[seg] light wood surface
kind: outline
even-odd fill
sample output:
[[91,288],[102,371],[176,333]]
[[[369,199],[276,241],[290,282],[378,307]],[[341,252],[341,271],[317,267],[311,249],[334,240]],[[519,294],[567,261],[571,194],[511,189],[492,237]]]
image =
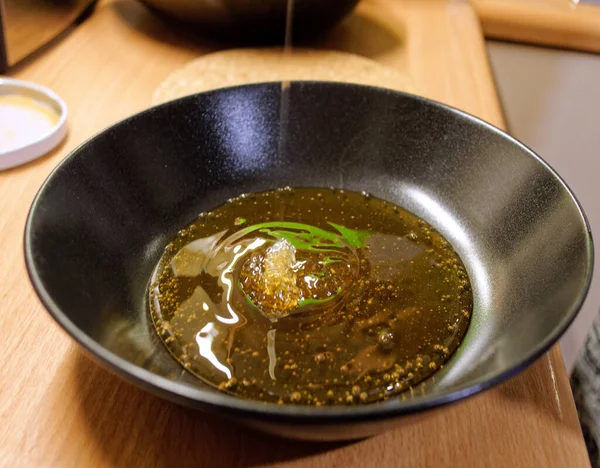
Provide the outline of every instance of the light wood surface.
[[[54,88],[70,106],[70,135],[63,146],[45,158],[0,174],[0,266],[0,317],[2,368],[0,375],[0,466],[34,467],[271,466],[361,467],[436,466],[589,467],[567,377],[557,347],[521,375],[494,389],[458,405],[428,415],[420,422],[357,443],[328,445],[281,440],[247,429],[229,426],[220,419],[174,406],[119,380],[82,355],[78,349],[45,312],[32,291],[23,264],[22,233],[27,211],[35,192],[53,167],[75,146],[104,127],[149,105],[154,88],[177,66],[218,47],[173,30],[136,3],[126,0],[102,3],[92,18],[37,60],[12,74]],[[323,45],[360,54],[411,74],[426,96],[454,105],[501,126],[502,118],[476,17],[468,4],[435,0],[369,0],[362,2],[357,12],[327,38]]]
[[572,4],[570,0],[471,0],[480,18],[484,32],[487,37],[587,51],[600,53],[600,4]]

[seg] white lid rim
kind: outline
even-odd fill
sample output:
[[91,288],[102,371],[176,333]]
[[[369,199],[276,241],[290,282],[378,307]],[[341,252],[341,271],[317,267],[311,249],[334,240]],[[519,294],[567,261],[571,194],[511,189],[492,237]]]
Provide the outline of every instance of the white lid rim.
[[47,103],[52,105],[59,113],[59,121],[47,132],[33,141],[19,147],[4,152],[0,152],[0,170],[12,168],[29,162],[45,155],[58,146],[63,140],[67,134],[67,123],[68,109],[65,101],[49,88],[25,81],[11,78],[0,77],[0,90],[6,85],[16,90],[20,89],[28,91],[33,91],[37,94],[44,97]]

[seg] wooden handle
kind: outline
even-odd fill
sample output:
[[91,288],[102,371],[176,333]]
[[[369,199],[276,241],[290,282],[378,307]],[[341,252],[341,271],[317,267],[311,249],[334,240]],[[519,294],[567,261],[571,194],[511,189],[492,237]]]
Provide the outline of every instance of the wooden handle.
[[600,5],[579,4],[575,6],[568,0],[471,0],[480,18],[484,32],[487,37],[522,42],[560,47],[593,52],[600,52]]

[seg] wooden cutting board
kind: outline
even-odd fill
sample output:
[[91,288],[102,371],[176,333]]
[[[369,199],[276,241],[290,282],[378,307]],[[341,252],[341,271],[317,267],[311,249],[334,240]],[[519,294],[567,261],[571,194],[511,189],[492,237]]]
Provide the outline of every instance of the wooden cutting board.
[[471,0],[480,18],[485,35],[492,38],[559,47],[600,53],[600,4],[587,4],[582,1],[575,6],[570,0]]
[[[2,368],[0,375],[0,466],[47,467],[256,466],[376,467],[425,466],[512,466],[576,467],[589,466],[565,370],[557,347],[516,378],[477,397],[427,416],[421,422],[359,442],[333,445],[282,440],[244,428],[232,427],[217,418],[174,406],[121,381],[85,357],[42,308],[30,286],[23,263],[22,234],[28,208],[36,192],[53,167],[77,145],[102,128],[149,105],[153,90],[172,70],[205,53],[220,48],[183,32],[176,32],[136,2],[125,0],[102,2],[92,17],[31,63],[14,72],[13,76],[50,86],[65,99],[70,109],[70,134],[64,145],[43,159],[0,174],[0,296],[3,302],[0,317]],[[426,96],[458,107],[500,126],[504,125],[476,15],[467,3],[438,0],[364,0],[356,12],[325,39],[320,46],[356,53],[410,74]]]

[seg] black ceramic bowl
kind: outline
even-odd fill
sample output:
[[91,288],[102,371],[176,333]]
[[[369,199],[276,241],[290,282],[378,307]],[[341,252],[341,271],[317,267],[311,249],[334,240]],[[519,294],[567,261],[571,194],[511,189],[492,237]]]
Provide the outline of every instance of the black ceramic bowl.
[[[48,178],[33,204],[25,231],[25,257],[33,285],[48,310],[65,330],[104,365],[143,388],[180,404],[219,413],[277,434],[308,439],[341,439],[365,436],[402,423],[404,417],[468,397],[514,375],[546,351],[557,340],[576,315],[588,290],[592,267],[592,242],[585,216],[571,192],[551,168],[527,148],[494,127],[457,110],[418,97],[376,88],[330,83],[303,82],[291,84],[288,133],[282,153],[279,149],[281,84],[275,83],[229,88],[188,97],[147,110],[109,128],[76,149]],[[307,407],[267,405],[228,396],[201,384],[181,369],[156,336],[148,316],[146,297],[149,278],[162,250],[179,228],[196,218],[197,214],[243,192],[258,191],[284,186],[331,186],[368,192],[407,208],[428,221],[452,242],[466,264],[474,290],[474,314],[466,339],[446,367],[427,383],[425,394],[366,406],[344,407]]]

